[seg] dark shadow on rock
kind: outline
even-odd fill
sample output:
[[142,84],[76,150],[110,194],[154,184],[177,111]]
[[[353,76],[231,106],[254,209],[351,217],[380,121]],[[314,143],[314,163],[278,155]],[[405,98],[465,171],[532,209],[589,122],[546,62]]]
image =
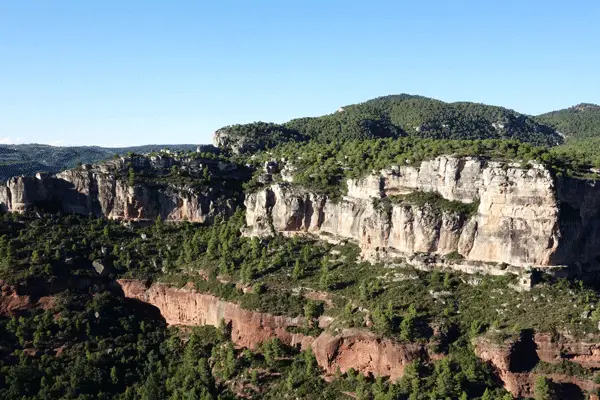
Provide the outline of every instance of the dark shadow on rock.
[[537,346],[534,340],[534,333],[532,329],[524,329],[521,333],[518,341],[513,346],[510,356],[509,372],[527,372],[532,370],[536,366],[539,361],[539,358],[537,354]]
[[573,383],[552,383],[556,394],[556,398],[559,399],[580,400],[584,400],[586,397],[583,391],[580,387]]
[[125,298],[124,301],[127,307],[131,309],[137,316],[143,316],[147,318],[155,320],[159,320],[166,324],[166,322],[159,309],[155,306],[137,299],[129,298]]
[[[559,235],[558,244],[549,261],[553,265],[592,264],[597,266],[600,253],[600,211],[600,183],[590,180],[567,177],[556,178],[556,192],[559,209]],[[551,241],[548,245],[556,245]]]

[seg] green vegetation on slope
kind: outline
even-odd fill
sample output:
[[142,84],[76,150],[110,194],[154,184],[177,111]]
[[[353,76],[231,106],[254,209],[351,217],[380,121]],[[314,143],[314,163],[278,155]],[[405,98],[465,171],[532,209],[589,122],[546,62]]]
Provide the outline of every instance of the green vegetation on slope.
[[[405,378],[393,385],[385,379],[367,378],[350,371],[344,376],[338,374],[330,385],[319,379],[320,373],[311,354],[286,348],[275,340],[267,342],[258,352],[235,350],[225,335],[209,328],[195,329],[188,340],[180,340],[181,333],[166,330],[163,323],[134,301],[123,300],[97,287],[94,294],[70,290],[59,294],[56,307],[44,312],[35,310],[13,319],[0,318],[3,344],[0,356],[0,395],[8,399],[64,398],[69,399],[182,399],[187,398],[224,399],[247,393],[259,398],[339,399],[343,392],[351,392],[361,399],[422,399],[466,396],[474,399],[488,392],[488,398],[504,398],[491,368],[478,360],[470,347],[468,336],[446,335],[460,318],[457,311],[440,312],[447,308],[428,292],[435,290],[454,290],[462,285],[456,276],[431,275],[402,268],[403,273],[419,275],[416,280],[396,281],[383,275],[392,270],[355,261],[357,250],[355,246],[335,246],[307,239],[277,237],[263,240],[244,238],[239,235],[243,215],[238,214],[228,222],[209,227],[186,223],[180,225],[166,224],[159,220],[152,226],[132,228],[107,220],[72,216],[5,216],[0,251],[2,277],[31,285],[48,281],[64,282],[68,277],[96,277],[90,261],[99,257],[112,271],[106,278],[125,276],[184,283],[195,280],[198,289],[239,303],[246,308],[277,314],[300,315],[315,319],[324,312],[339,319],[338,326],[355,326],[364,328],[368,318],[373,320],[372,330],[394,339],[437,343],[437,351],[447,352],[448,358],[433,362],[417,361],[409,368]],[[333,307],[324,307],[298,293],[298,287],[331,292]],[[444,336],[433,336],[429,325],[438,319],[436,315],[449,319],[442,331]],[[238,281],[253,287],[253,291],[247,294],[235,286]]]
[[593,104],[587,104],[583,103],[566,109],[554,111],[536,116],[535,120],[541,123],[551,126],[570,139],[579,139],[583,138],[596,137],[600,136],[600,106]]
[[513,140],[451,140],[404,138],[396,139],[377,139],[358,141],[333,142],[325,144],[312,141],[303,144],[293,143],[285,143],[267,151],[259,152],[248,160],[257,168],[253,178],[247,185],[249,191],[261,186],[262,165],[269,160],[285,160],[293,169],[294,183],[313,190],[338,196],[346,192],[346,179],[363,177],[371,173],[395,166],[418,166],[421,161],[429,160],[441,155],[472,156],[490,160],[498,160],[508,162],[522,162],[524,168],[531,160],[540,162],[559,175],[578,176],[591,176],[589,168],[593,166],[593,159],[584,157],[559,147],[548,149]]
[[246,149],[254,150],[274,147],[277,143],[309,139],[321,143],[339,141],[405,137],[464,140],[485,139],[512,139],[542,146],[552,146],[562,143],[562,138],[551,127],[539,123],[530,117],[505,108],[466,102],[448,103],[428,98],[403,94],[377,98],[363,103],[343,107],[335,113],[319,117],[303,118],[295,119],[281,125],[270,124],[261,122],[243,125],[236,125],[224,128],[222,132],[229,132],[232,140],[224,145],[225,149],[237,141],[244,144]]
[[[401,261],[395,266],[357,262],[357,246],[346,244],[334,245],[299,237],[259,239],[239,236],[244,214],[238,213],[229,221],[210,226],[186,223],[167,224],[159,220],[151,226],[130,228],[115,222],[85,217],[67,216],[63,217],[51,216],[33,217],[8,215],[4,217],[0,254],[2,278],[22,282],[32,282],[37,279],[64,281],[70,276],[97,276],[90,262],[97,258],[112,269],[109,277],[132,277],[165,281],[178,286],[193,281],[199,291],[208,292],[252,310],[293,316],[302,315],[312,320],[323,314],[335,318],[333,329],[352,327],[368,329],[397,341],[420,342],[448,357],[434,363],[422,362],[396,386],[385,386],[386,390],[398,390],[396,398],[404,399],[416,386],[401,386],[412,380],[418,382],[419,398],[459,397],[464,390],[470,398],[481,396],[487,387],[498,387],[492,380],[492,372],[474,357],[470,338],[489,329],[497,335],[513,336],[525,328],[543,331],[564,330],[581,334],[595,332],[596,325],[590,305],[599,302],[597,293],[579,283],[562,280],[540,284],[528,292],[516,292],[507,285],[514,282],[512,278],[487,276],[476,277],[437,271],[428,273],[415,270]],[[311,301],[306,294],[314,291],[326,293],[327,302]],[[301,386],[275,379],[292,391]],[[443,378],[454,382],[450,386],[438,384]],[[319,333],[313,326],[306,326],[306,332]],[[253,289],[245,294],[238,284]],[[372,391],[377,380],[365,385]],[[76,258],[77,262],[68,264],[67,258]],[[168,369],[159,376],[172,376]],[[324,385],[318,381],[310,380],[311,384]]]
[[458,201],[447,200],[437,192],[429,192],[416,191],[403,195],[396,195],[390,196],[380,199],[373,199],[375,208],[381,210],[390,210],[393,204],[408,205],[415,205],[421,207],[428,207],[435,215],[439,215],[443,213],[450,213],[462,215],[468,218],[476,212],[479,206],[479,202],[475,201],[471,203],[465,203]]

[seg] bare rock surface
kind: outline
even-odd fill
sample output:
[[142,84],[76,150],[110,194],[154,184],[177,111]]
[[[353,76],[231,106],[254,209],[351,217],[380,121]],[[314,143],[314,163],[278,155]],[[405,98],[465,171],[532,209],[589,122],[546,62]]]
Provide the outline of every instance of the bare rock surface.
[[[423,162],[418,166],[403,166],[381,171],[358,180],[347,180],[348,192],[340,201],[288,183],[275,183],[257,192],[246,195],[247,235],[268,235],[274,231],[287,233],[310,232],[326,238],[333,237],[351,239],[358,243],[365,258],[373,260],[394,258],[403,255],[421,252],[439,254],[459,253],[467,261],[503,263],[519,267],[533,267],[592,262],[599,253],[600,227],[598,215],[599,189],[595,182],[584,182],[568,178],[555,179],[543,165],[534,163],[524,164],[485,160],[469,157],[440,156],[433,160]],[[435,192],[448,201],[472,204],[474,212],[466,214],[450,208],[438,207],[434,204],[397,202],[391,201],[383,208],[380,202],[413,192]],[[572,242],[573,237],[580,238],[579,242]]]
[[37,206],[51,207],[65,212],[126,220],[154,220],[159,216],[165,220],[200,222],[209,222],[218,215],[228,215],[232,213],[238,200],[234,198],[223,199],[210,190],[203,191],[190,186],[174,184],[165,178],[163,182],[148,180],[131,183],[128,175],[129,167],[156,179],[167,175],[173,167],[183,169],[191,177],[200,177],[204,168],[209,168],[227,176],[235,176],[234,165],[222,165],[215,160],[190,158],[178,159],[166,156],[128,156],[107,161],[97,165],[86,165],[59,173],[54,177],[44,174],[39,174],[34,177],[14,177],[9,179],[5,186],[0,186],[0,206],[6,211],[22,212]]

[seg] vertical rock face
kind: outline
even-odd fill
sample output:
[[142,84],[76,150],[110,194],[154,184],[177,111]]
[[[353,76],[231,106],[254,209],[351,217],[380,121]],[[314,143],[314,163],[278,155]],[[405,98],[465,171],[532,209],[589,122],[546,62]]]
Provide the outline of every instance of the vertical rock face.
[[586,368],[592,368],[596,369],[600,368],[600,344],[597,336],[590,336],[579,339],[565,334],[554,335],[547,333],[536,333],[534,339],[536,346],[536,352],[540,360],[550,363],[556,363],[565,359],[578,364]]
[[560,242],[558,248],[550,257],[550,263],[555,264],[566,264],[571,263],[575,260],[582,264],[589,264],[598,266],[600,259],[599,255],[600,231],[600,182],[566,177],[557,180],[557,196],[559,200],[560,214]]
[[309,347],[314,338],[300,334],[288,332],[287,327],[302,326],[304,322],[303,317],[292,318],[245,310],[236,304],[223,301],[209,294],[202,294],[188,288],[177,289],[163,284],[155,284],[148,286],[142,282],[133,280],[119,280],[118,282],[126,297],[133,298],[149,303],[158,308],[168,324],[193,326],[198,325],[206,325],[219,326],[222,320],[231,325],[232,335],[232,341],[238,345],[250,348],[255,348],[263,342],[271,338],[277,337],[284,343],[292,346]]
[[343,374],[351,368],[366,374],[372,374],[376,376],[389,376],[392,382],[403,376],[405,366],[418,359],[426,357],[426,352],[422,345],[411,343],[404,344],[394,343],[390,340],[377,338],[373,333],[355,330],[347,330],[336,336],[324,331],[312,344],[313,351],[319,365],[329,374],[334,374],[338,368]]
[[[360,329],[348,329],[336,334],[326,331],[315,337],[291,333],[287,328],[304,325],[303,317],[292,318],[245,310],[236,304],[220,300],[212,295],[199,293],[189,288],[175,288],[162,284],[149,284],[136,280],[119,280],[118,283],[126,297],[133,298],[153,305],[159,309],[167,323],[178,325],[209,325],[218,326],[222,320],[231,325],[232,339],[239,346],[255,348],[268,339],[276,337],[286,344],[306,348],[311,347],[319,365],[327,374],[333,374],[338,370],[345,372],[351,368],[366,375],[387,376],[393,381],[403,376],[406,365],[416,360],[436,359],[436,355],[429,354],[425,345],[418,343],[399,343]],[[476,355],[485,362],[490,362],[507,389],[516,397],[532,397],[537,375],[534,368],[540,360],[553,364],[568,360],[588,368],[600,368],[600,338],[596,336],[578,339],[564,335],[554,335],[543,333],[524,332],[521,337],[501,342],[484,336],[474,339],[473,344]],[[556,374],[547,375],[559,386],[559,390],[582,392],[595,390],[599,385],[587,378]],[[581,398],[567,395],[560,398]]]
[[167,323],[177,325],[207,325],[218,326],[222,320],[231,325],[232,341],[242,347],[255,348],[268,339],[276,337],[286,344],[304,349],[311,347],[320,366],[328,373],[334,374],[338,366],[343,373],[351,368],[363,374],[373,374],[377,376],[390,376],[392,380],[402,376],[405,365],[419,358],[427,356],[424,346],[417,344],[403,344],[395,343],[388,339],[381,339],[371,333],[357,330],[347,330],[338,335],[334,335],[324,332],[316,338],[311,336],[288,332],[287,327],[303,326],[304,322],[302,317],[292,318],[245,310],[236,304],[220,300],[212,295],[199,293],[188,288],[177,289],[163,284],[148,285],[138,280],[118,280],[125,296],[152,304],[160,310]]
[[[367,257],[388,257],[403,253],[426,252],[444,254],[457,251],[468,260],[504,263],[520,266],[549,265],[559,242],[559,210],[554,181],[548,170],[537,164],[525,166],[467,158],[439,157],[433,160],[422,162],[418,168],[405,166],[383,171],[359,180],[348,180],[348,195],[336,202],[328,198],[297,187],[275,184],[264,190],[246,196],[248,234],[265,235],[273,228],[277,231],[303,231],[355,239]],[[436,192],[446,200],[477,205],[476,213],[465,215],[453,210],[438,209],[432,204],[392,204],[388,207],[378,207],[376,201],[415,192]]]
[[[540,375],[533,369],[539,360],[552,364],[556,364],[566,360],[580,365],[587,368],[598,368],[600,359],[598,355],[598,337],[589,337],[584,340],[562,335],[554,335],[547,333],[537,333],[533,336],[498,342],[485,337],[480,337],[474,340],[475,354],[484,361],[489,362],[496,370],[506,389],[516,397],[533,397],[536,378]],[[573,376],[556,373],[544,376],[551,378],[557,386],[560,398],[584,398],[584,392],[593,392],[600,386],[589,378]]]
[[230,166],[217,164],[217,161],[192,159],[178,160],[168,157],[152,157],[134,156],[109,161],[99,165],[86,166],[62,172],[53,177],[39,174],[35,177],[16,177],[9,180],[6,186],[0,187],[0,205],[7,211],[22,212],[35,206],[46,203],[66,212],[120,219],[152,220],[159,216],[166,220],[186,220],[198,222],[211,221],[216,215],[227,215],[232,213],[238,200],[234,196],[223,198],[212,191],[195,189],[190,186],[172,184],[168,180],[162,183],[150,180],[130,185],[128,175],[129,167],[155,178],[160,178],[167,175],[173,167],[183,169],[190,176],[200,175],[205,167],[221,172]]
[[5,186],[0,187],[0,204],[4,205],[5,209],[12,211],[20,212],[24,211],[34,204],[47,198],[52,187],[52,178],[45,174],[38,174],[34,177],[26,177],[22,176],[9,178]]

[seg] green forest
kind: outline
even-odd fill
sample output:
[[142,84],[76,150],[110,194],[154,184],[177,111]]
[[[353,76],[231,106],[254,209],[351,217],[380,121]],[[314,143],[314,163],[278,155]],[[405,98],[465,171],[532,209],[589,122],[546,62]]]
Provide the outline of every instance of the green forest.
[[[534,118],[505,108],[475,103],[448,103],[428,98],[403,94],[381,97],[363,103],[342,107],[335,113],[319,117],[299,118],[280,125],[259,122],[243,125],[235,125],[223,128],[232,138],[232,142],[243,137],[245,148],[253,151],[258,149],[271,148],[283,141],[296,142],[300,140],[310,140],[322,143],[339,141],[409,137],[428,139],[472,140],[477,139],[512,139],[540,146],[554,146],[563,142],[563,138],[550,126],[540,123]],[[248,146],[248,141],[253,142],[252,146]]]
[[[566,177],[596,182],[600,166],[598,106],[585,104],[539,116],[528,116],[505,108],[472,103],[448,103],[419,96],[395,95],[347,106],[328,116],[295,119],[282,124],[260,122],[221,128],[221,148],[182,145],[177,154],[159,151],[166,146],[150,146],[134,149],[75,148],[65,151],[43,146],[23,148],[0,147],[5,167],[25,165],[19,172],[56,171],[72,166],[87,171],[86,163],[123,154],[123,165],[109,172],[130,188],[176,189],[212,197],[218,207],[232,203],[231,213],[221,213],[204,224],[185,221],[122,221],[89,215],[73,215],[39,202],[23,213],[0,212],[0,278],[3,302],[0,306],[0,398],[13,400],[72,399],[172,400],[283,399],[433,400],[444,399],[512,400],[499,377],[499,372],[476,355],[476,343],[481,340],[510,347],[531,332],[548,332],[555,338],[564,333],[582,340],[598,333],[600,298],[597,279],[562,278],[534,271],[535,285],[529,290],[515,290],[519,277],[510,274],[495,276],[416,268],[404,258],[386,263],[364,261],[356,244],[348,240],[321,240],[312,235],[253,237],[243,235],[245,224],[244,195],[281,179],[282,175],[265,173],[269,166],[293,175],[293,185],[329,196],[334,203],[347,193],[346,181],[389,168],[411,167],[443,155],[475,158],[485,163],[498,161],[503,168],[514,162],[525,170],[542,165],[556,178]],[[350,369],[325,375],[311,350],[288,346],[275,337],[252,349],[238,347],[225,320],[218,326],[169,326],[155,307],[123,296],[115,281],[126,278],[211,294],[243,309],[306,321],[287,331],[315,337],[325,332],[318,319],[330,318],[329,331],[359,330],[395,344],[413,344],[425,349],[419,358],[407,365],[397,381]],[[600,385],[600,371],[565,358],[557,364],[536,359],[519,371],[536,377],[531,389],[537,400],[565,399],[564,390],[551,376]],[[468,204],[446,199],[436,193],[416,191],[373,200],[374,209],[384,211],[394,205],[426,207],[430,217],[450,212],[467,218],[477,212],[478,201]],[[445,255],[413,254],[424,263],[460,263],[463,257],[455,252]],[[152,169],[143,152],[170,165],[162,170]],[[509,265],[484,262],[480,265],[506,270]]]
[[[511,399],[495,378],[494,371],[473,354],[472,339],[485,334],[503,341],[530,327],[542,331],[563,327],[583,335],[594,330],[597,320],[581,317],[600,301],[596,291],[578,282],[564,280],[541,283],[528,292],[517,293],[507,287],[513,278],[483,276],[481,285],[471,286],[460,273],[420,272],[405,264],[393,267],[359,261],[357,246],[347,243],[333,245],[307,238],[277,236],[263,239],[240,236],[244,216],[240,211],[233,218],[210,226],[190,223],[172,224],[157,220],[149,226],[131,228],[110,220],[78,216],[4,214],[0,243],[1,280],[33,288],[45,282],[63,282],[90,279],[97,280],[96,289],[71,287],[56,294],[53,306],[45,311],[35,309],[11,318],[0,318],[0,397],[8,399],[164,399],[232,399],[243,394],[263,398],[337,399],[352,391],[358,399],[427,399],[454,398]],[[446,355],[438,361],[416,361],[398,382],[349,372],[335,376],[330,384],[321,379],[311,351],[300,352],[274,340],[251,352],[232,346],[226,327],[168,328],[155,311],[138,302],[125,299],[99,284],[123,277],[165,282],[178,287],[193,281],[197,291],[211,293],[250,310],[315,319],[324,314],[335,318],[335,328],[356,327],[401,342],[423,343],[434,352]],[[538,364],[535,368],[592,379],[596,372],[578,366]],[[330,305],[293,294],[295,286],[330,293]],[[99,259],[109,272],[99,276],[91,261]],[[321,332],[314,323],[303,328],[308,335]],[[236,282],[253,289],[244,292]],[[399,274],[410,278],[400,280],[392,279]],[[545,302],[534,302],[541,296]]]

